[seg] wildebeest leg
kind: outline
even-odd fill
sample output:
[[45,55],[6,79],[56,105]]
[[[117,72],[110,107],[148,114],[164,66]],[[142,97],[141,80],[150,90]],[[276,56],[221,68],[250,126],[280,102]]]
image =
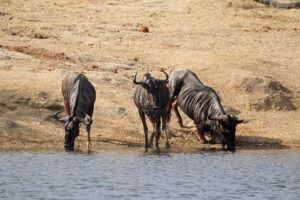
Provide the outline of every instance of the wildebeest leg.
[[150,143],[152,147],[153,145],[153,141],[155,135],[156,142],[155,147],[158,148],[159,148],[158,141],[159,143],[160,131],[160,116],[156,116],[155,118],[150,119],[152,123],[153,127],[153,131],[152,133]]
[[154,128],[153,131],[151,135],[150,142],[150,146],[153,147],[153,141],[155,133]]
[[165,112],[163,112],[162,115],[161,119],[162,117],[162,131],[163,131],[166,138],[166,148],[170,148],[170,144],[168,140],[169,136],[167,131],[166,130],[166,119],[167,115],[166,117],[167,113]]
[[139,114],[143,124],[143,126],[145,137],[145,148],[148,148],[149,147],[148,140],[148,128],[146,123],[145,114],[143,113],[144,112],[139,110]]
[[170,97],[167,107],[167,120],[169,123],[171,116],[171,111],[173,102],[176,100],[175,96],[170,96]]
[[172,105],[175,113],[178,120],[179,125],[183,128],[184,126],[183,125],[182,118],[179,112],[178,107],[178,103],[176,99],[176,102]]
[[210,140],[208,141],[210,145],[211,144],[216,144],[216,137],[214,133],[212,132],[214,131],[209,131],[210,135]]
[[64,101],[65,109],[68,115],[71,115],[70,111],[70,107],[66,98],[64,96]]
[[204,131],[202,127],[201,125],[201,127],[197,125],[197,134],[195,134],[198,140],[204,144],[208,143],[204,135]]
[[91,146],[90,136],[91,124],[90,124],[86,126],[87,136],[87,149],[90,150]]

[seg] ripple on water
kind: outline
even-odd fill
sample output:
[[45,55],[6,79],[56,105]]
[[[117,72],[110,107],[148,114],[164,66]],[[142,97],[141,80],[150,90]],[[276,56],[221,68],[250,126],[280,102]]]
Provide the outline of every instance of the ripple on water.
[[25,152],[0,152],[0,199],[123,199],[152,199],[156,198],[163,199],[197,199],[205,197],[209,199],[297,199],[300,195],[300,156],[299,151],[257,150],[240,150],[234,153],[221,151],[197,151],[182,153],[175,153],[171,151],[154,151],[144,152],[139,150],[119,151],[112,152],[102,151],[86,154],[78,152],[47,151]]

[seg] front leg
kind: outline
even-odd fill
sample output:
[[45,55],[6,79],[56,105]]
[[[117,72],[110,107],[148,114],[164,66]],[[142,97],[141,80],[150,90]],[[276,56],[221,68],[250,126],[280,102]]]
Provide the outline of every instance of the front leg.
[[217,142],[216,141],[216,137],[214,133],[212,133],[214,132],[210,130],[209,132],[210,134],[210,140],[208,141],[210,145],[211,144],[216,144]]
[[156,143],[155,147],[158,148],[159,148],[159,142],[161,131],[160,133],[161,121],[161,116],[159,115],[158,117],[157,115],[156,122],[154,125],[155,131]]
[[145,115],[143,111],[139,110],[139,114],[143,124],[144,133],[145,135],[145,148],[151,147],[150,146],[148,143],[148,128],[146,122]]
[[197,125],[197,132],[196,136],[201,143],[203,144],[207,144],[208,143],[204,135],[204,131],[202,127],[203,126]]

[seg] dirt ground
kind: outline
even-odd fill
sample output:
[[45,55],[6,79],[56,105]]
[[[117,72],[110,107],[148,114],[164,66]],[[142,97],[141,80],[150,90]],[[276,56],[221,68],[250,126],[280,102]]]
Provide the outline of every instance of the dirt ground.
[[[214,88],[222,99],[226,112],[246,121],[237,128],[237,146],[241,148],[294,148],[300,145],[300,9],[279,9],[265,6],[250,0],[191,0],[187,1],[165,0],[101,0],[56,0],[52,1],[36,0],[0,0],[0,149],[36,147],[41,148],[63,147],[64,135],[63,125],[56,122],[52,117],[54,112],[62,109],[61,81],[69,72],[76,71],[84,73],[94,85],[97,93],[91,135],[93,149],[114,145],[144,147],[144,141],[142,124],[132,98],[136,86],[132,83],[134,72],[139,71],[138,80],[142,78],[143,73],[150,72],[154,77],[165,78],[159,69],[164,68],[168,73],[175,68],[188,68],[196,73],[203,83]],[[170,140],[171,146],[209,148],[216,148],[221,145],[201,145],[191,133],[196,128],[190,119],[184,116],[184,124],[190,128],[180,129],[174,115],[167,129],[173,136]],[[83,126],[76,145],[86,146],[86,133]],[[149,32],[139,32],[140,25],[148,26]],[[159,145],[164,146],[164,137]],[[150,131],[152,125],[148,123]]]

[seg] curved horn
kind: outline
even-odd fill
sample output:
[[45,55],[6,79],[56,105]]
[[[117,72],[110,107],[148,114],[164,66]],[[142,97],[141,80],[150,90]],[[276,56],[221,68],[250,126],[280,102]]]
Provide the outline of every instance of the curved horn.
[[136,77],[138,72],[136,72],[136,75],[135,73],[133,83],[139,85],[143,84],[141,83],[143,82],[138,82],[136,81]]
[[168,82],[169,77],[167,73],[162,69],[161,68],[161,73],[162,71],[165,75],[166,77],[167,78],[163,81]]
[[65,110],[60,110],[62,111],[59,111],[54,114],[54,118],[57,120],[59,120],[57,116],[59,114],[63,112]]
[[210,120],[220,120],[224,121],[229,117],[226,115],[220,115],[212,117],[210,114],[208,117]]
[[60,118],[57,117],[58,115],[59,114],[65,111],[63,110],[59,111],[54,114],[54,117],[57,121],[65,123],[69,118],[69,116],[68,115],[64,117]]
[[78,122],[83,124],[85,125],[89,125],[92,124],[93,121],[91,117],[87,114],[86,115],[88,119],[86,121],[85,119],[80,117],[76,117],[76,120],[80,121]]

